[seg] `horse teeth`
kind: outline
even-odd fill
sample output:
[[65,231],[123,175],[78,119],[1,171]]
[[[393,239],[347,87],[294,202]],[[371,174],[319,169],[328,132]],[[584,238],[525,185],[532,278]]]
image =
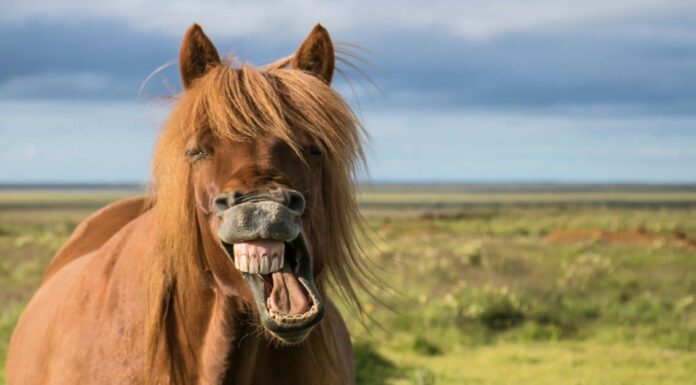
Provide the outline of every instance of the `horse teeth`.
[[260,258],[259,256],[255,256],[254,259],[254,273],[260,273]]
[[285,243],[281,241],[265,239],[235,243],[233,249],[233,262],[235,266],[239,271],[252,274],[268,274],[279,271],[283,268],[284,263]]
[[248,272],[248,260],[246,255],[241,255],[240,258],[240,263],[239,270],[243,272]]
[[260,273],[263,274],[268,274],[270,271],[270,264],[268,255],[264,254],[261,258],[260,269]]

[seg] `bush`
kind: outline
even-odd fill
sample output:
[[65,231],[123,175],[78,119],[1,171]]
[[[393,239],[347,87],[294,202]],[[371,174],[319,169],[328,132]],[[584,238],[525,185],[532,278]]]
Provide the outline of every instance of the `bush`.
[[380,385],[387,384],[390,379],[399,377],[399,373],[396,366],[390,361],[381,355],[377,351],[372,344],[365,342],[353,343],[353,352],[356,369],[356,383],[362,385]]
[[519,324],[524,321],[525,317],[521,310],[509,301],[502,300],[497,302],[489,304],[483,311],[480,316],[480,320],[488,329],[501,331],[509,329]]
[[442,354],[442,350],[436,345],[425,338],[421,336],[417,336],[414,341],[412,347],[414,351],[422,355],[429,356],[434,356]]

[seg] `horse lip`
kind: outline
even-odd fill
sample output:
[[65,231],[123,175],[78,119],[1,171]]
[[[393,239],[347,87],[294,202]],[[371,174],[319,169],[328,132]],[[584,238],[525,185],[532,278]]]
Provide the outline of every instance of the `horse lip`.
[[250,201],[236,205],[217,214],[219,221],[217,232],[218,239],[222,242],[228,244],[262,238],[275,239],[287,242],[291,242],[300,236],[301,230],[300,213],[274,201]]
[[[298,281],[303,285],[310,297],[312,304],[309,310],[303,314],[291,316],[270,314],[265,301],[262,278],[257,274],[241,273],[244,279],[251,289],[259,314],[261,323],[266,330],[285,343],[292,344],[300,343],[305,339],[316,324],[322,319],[324,312],[324,303],[315,285],[312,271],[311,260],[302,233],[295,240],[291,241],[296,247],[300,253],[299,266],[297,274]],[[228,244],[222,243],[229,257]]]

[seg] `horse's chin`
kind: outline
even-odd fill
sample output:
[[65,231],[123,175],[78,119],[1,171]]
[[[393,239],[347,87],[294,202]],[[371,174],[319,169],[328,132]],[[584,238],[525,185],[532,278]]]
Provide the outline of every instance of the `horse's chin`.
[[240,272],[251,290],[259,316],[261,326],[280,342],[288,344],[296,344],[302,342],[321,319],[324,311],[323,301],[315,285],[312,270],[311,257],[308,252],[304,238],[301,234],[295,240],[288,242],[269,239],[260,239],[232,244],[223,244],[227,254]]

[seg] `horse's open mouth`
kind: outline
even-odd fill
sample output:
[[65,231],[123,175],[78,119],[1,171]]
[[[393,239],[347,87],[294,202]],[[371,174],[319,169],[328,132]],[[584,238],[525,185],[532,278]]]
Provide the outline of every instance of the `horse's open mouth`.
[[314,284],[310,257],[303,236],[299,235],[295,240],[288,242],[271,239],[259,239],[231,244],[223,243],[225,249],[251,289],[259,312],[261,322],[265,329],[286,343],[299,343],[308,335],[314,325],[323,317],[323,302]]

